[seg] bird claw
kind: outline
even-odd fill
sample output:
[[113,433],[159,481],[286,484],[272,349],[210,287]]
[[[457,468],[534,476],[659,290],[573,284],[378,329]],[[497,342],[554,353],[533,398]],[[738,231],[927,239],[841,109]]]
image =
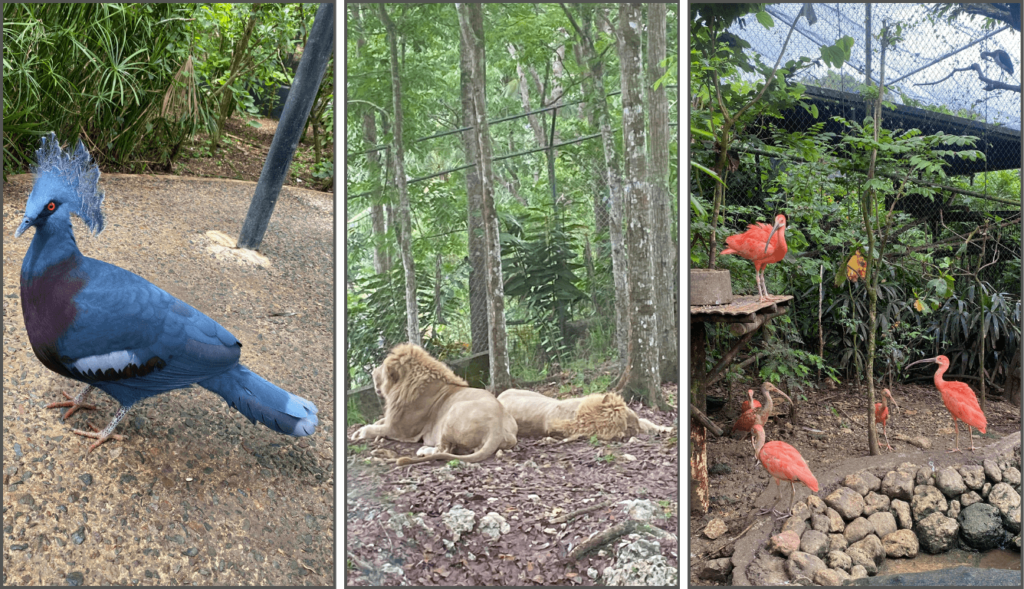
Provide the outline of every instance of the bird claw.
[[90,410],[95,410],[97,406],[77,402],[77,398],[71,396],[66,391],[62,391],[63,395],[69,400],[62,402],[55,402],[47,405],[43,408],[49,409],[52,408],[69,407],[68,411],[64,413],[62,419],[65,421],[77,411],[81,409]]
[[787,513],[779,512],[774,509],[770,510],[777,516],[774,520],[779,521],[784,520],[792,517],[792,513]]
[[110,439],[121,441],[124,439],[123,435],[115,434],[102,435],[102,430],[90,423],[86,424],[95,431],[89,432],[77,429],[72,430],[73,433],[98,440],[88,448],[87,453],[91,453],[94,449]]

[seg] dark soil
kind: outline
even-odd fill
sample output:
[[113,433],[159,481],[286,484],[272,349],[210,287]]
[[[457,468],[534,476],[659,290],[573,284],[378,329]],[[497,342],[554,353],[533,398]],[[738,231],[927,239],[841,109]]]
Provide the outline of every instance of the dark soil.
[[[753,504],[771,478],[760,464],[755,462],[750,439],[717,438],[708,433],[708,451],[711,509],[707,515],[691,514],[689,525],[691,558],[689,582],[693,585],[712,585],[719,584],[696,578],[702,564],[726,540],[736,537],[756,520]],[[866,425],[867,393],[846,385],[806,391],[806,398],[798,401],[799,427],[793,428],[789,422],[789,403],[773,398],[776,415],[765,428],[768,440],[782,440],[794,446],[816,474],[835,468],[850,459],[869,456]],[[954,427],[950,416],[932,382],[918,384],[896,385],[890,389],[901,411],[892,413],[888,422],[888,438],[894,452],[886,451],[882,428],[877,426],[883,454],[913,453],[920,450],[906,440],[922,437],[930,441],[932,451],[952,450],[954,446]],[[1020,408],[991,395],[990,390],[985,412],[988,422],[987,434],[974,433],[974,446],[984,446],[1020,430]],[[728,431],[739,414],[739,404],[746,399],[747,388],[759,389],[759,383],[739,383],[726,394],[729,400],[722,410],[708,416],[716,423]],[[706,525],[712,518],[721,518],[730,529],[715,542],[702,535]],[[789,485],[783,484],[778,508],[784,510],[790,497]],[[958,464],[974,463],[971,451],[965,451],[962,455],[953,453],[950,457],[962,457]],[[967,433],[961,423],[960,448],[968,448],[970,444]],[[728,556],[728,551],[715,557]]]
[[[254,182],[258,181],[279,121],[267,118],[236,117],[227,120],[222,146],[211,153],[207,134],[199,134],[183,146],[180,157],[173,163],[173,174],[180,176],[245,180]],[[315,156],[310,130],[306,142],[300,143],[293,157],[290,172],[285,182],[287,186],[330,192],[333,188],[333,180],[313,177],[313,167]],[[322,148],[321,158],[333,159],[334,146],[330,144]]]
[[[599,572],[614,562],[614,553],[621,538],[574,561],[567,558],[569,552],[593,534],[628,519],[618,501],[648,499],[662,511],[651,523],[677,537],[679,528],[678,481],[678,435],[658,436],[640,435],[629,443],[577,441],[563,444],[534,439],[520,439],[516,447],[481,463],[449,466],[442,462],[399,467],[392,465],[396,457],[414,454],[420,445],[389,441],[348,443],[346,513],[347,550],[346,585],[448,585],[469,586],[542,584],[547,585],[595,585],[586,572],[592,568]],[[458,504],[474,512],[477,521],[491,511],[503,516],[512,529],[492,544],[474,528],[448,550],[441,541],[453,536],[440,517]],[[675,426],[675,416],[634,405],[634,411],[660,425]],[[609,500],[612,504],[562,524],[550,522],[555,518]],[[403,514],[421,515],[425,526],[400,527],[390,520]],[[662,550],[671,567],[679,567],[678,547],[661,540]],[[666,398],[676,398],[675,386],[665,386]],[[349,437],[361,426],[348,427]]]
[[[271,261],[266,269],[210,253],[206,230],[218,230],[237,237],[256,184],[231,180],[104,174],[106,229],[95,237],[73,216],[78,244],[84,254],[136,272],[221,323],[243,343],[242,362],[270,381],[317,404],[320,424],[312,437],[293,438],[250,423],[216,395],[198,387],[166,393],[135,404],[116,431],[126,439],[108,442],[87,455],[90,441],[70,431],[108,423],[117,409],[116,401],[97,390],[90,394],[97,411],[80,411],[63,423],[61,410],[43,407],[62,399],[61,390],[77,394],[84,386],[50,372],[36,359],[27,340],[19,297],[20,267],[34,232],[13,239],[33,183],[30,175],[13,175],[3,187],[3,332],[3,484],[4,584],[58,585],[71,584],[328,585],[334,583],[334,324],[334,214],[333,195],[284,186],[259,251]],[[263,156],[254,151],[242,169],[258,174]]]

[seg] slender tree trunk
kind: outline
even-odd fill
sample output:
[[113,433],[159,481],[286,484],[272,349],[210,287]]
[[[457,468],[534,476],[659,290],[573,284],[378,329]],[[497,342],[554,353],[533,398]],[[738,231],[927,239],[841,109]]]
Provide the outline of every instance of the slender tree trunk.
[[[466,163],[477,163],[476,167],[466,168],[465,175],[467,194],[467,220],[469,272],[469,290],[471,345],[471,355],[489,350],[486,254],[486,238],[483,223],[483,196],[480,178],[479,150],[477,144],[476,131],[472,129],[461,134]],[[463,45],[460,49],[460,92],[462,111],[462,126],[469,127],[475,125],[476,117],[472,88],[473,81],[472,68],[472,51]]]
[[401,101],[402,97],[398,63],[397,36],[395,25],[386,12],[383,2],[380,6],[381,19],[386,29],[390,52],[391,74],[393,97],[393,133],[395,176],[399,199],[399,209],[397,213],[399,226],[401,254],[405,273],[406,294],[407,332],[409,343],[421,344],[419,328],[415,270],[411,247],[411,213],[404,166],[404,146],[402,137],[403,119]]
[[673,241],[671,222],[673,218],[669,185],[669,147],[668,106],[664,85],[654,88],[655,83],[666,71],[660,64],[666,57],[666,26],[667,10],[665,4],[649,3],[648,8],[648,19],[647,84],[650,106],[648,110],[650,117],[650,159],[648,171],[653,209],[654,248],[655,252],[656,294],[660,376],[662,382],[678,382],[679,368],[678,336],[675,321],[675,312],[677,284],[674,280],[677,249]]
[[[379,275],[390,272],[391,266],[391,259],[388,251],[387,230],[384,208],[381,199],[384,188],[384,179],[382,175],[381,155],[379,151],[374,151],[367,154],[369,175],[375,188],[371,197],[370,211],[372,228],[373,244],[373,262],[374,272]],[[374,111],[368,109],[363,115],[364,140],[371,148],[377,144],[376,116]],[[353,19],[362,24],[362,16],[359,4],[352,4]],[[357,39],[357,56],[367,42],[361,33]]]
[[[608,243],[607,238],[601,236],[608,231],[609,202],[607,181],[608,175],[606,163],[602,157],[590,161],[593,172],[592,176],[593,188],[592,193],[596,255],[608,255]],[[594,129],[598,128],[595,104],[593,98],[584,103],[584,112],[587,122],[587,129]],[[580,43],[574,44],[574,57],[580,70],[585,71],[589,70],[588,59]],[[596,96],[595,84],[592,76],[584,75],[582,82],[585,96],[592,97]],[[602,314],[601,308],[596,297],[592,297],[594,302],[595,310],[598,315]]]
[[471,56],[472,90],[475,113],[475,132],[479,156],[478,163],[483,199],[483,223],[485,236],[489,338],[491,389],[493,393],[498,394],[511,386],[503,301],[503,286],[499,229],[494,200],[492,158],[489,129],[486,116],[485,75],[485,56],[482,5],[478,3],[457,5],[460,27],[460,40]]
[[593,99],[595,102],[601,136],[610,197],[610,210],[609,227],[615,295],[615,323],[616,343],[618,347],[620,366],[625,367],[628,361],[629,327],[629,287],[627,277],[627,260],[622,227],[622,191],[619,170],[618,157],[612,132],[604,82],[602,57],[597,54],[591,34],[595,7],[592,5],[579,4],[580,27],[577,31],[581,38],[584,54],[590,65],[591,77],[594,83]]
[[648,406],[657,407],[661,406],[657,319],[654,289],[654,262],[651,200],[646,167],[645,142],[645,123],[643,115],[641,49],[640,31],[642,27],[640,4],[619,4],[618,50],[621,67],[621,82],[623,113],[623,138],[626,188],[625,194],[631,213],[627,220],[628,231],[630,300],[630,374],[623,393],[628,400],[639,398]]
[[[519,62],[516,47],[510,43],[507,46],[509,52],[516,64],[516,69],[520,94],[520,100],[525,113],[532,111],[529,95],[529,83],[523,65]],[[543,147],[546,143],[546,138],[537,114],[529,114],[527,117],[528,122],[534,134],[538,147]]]

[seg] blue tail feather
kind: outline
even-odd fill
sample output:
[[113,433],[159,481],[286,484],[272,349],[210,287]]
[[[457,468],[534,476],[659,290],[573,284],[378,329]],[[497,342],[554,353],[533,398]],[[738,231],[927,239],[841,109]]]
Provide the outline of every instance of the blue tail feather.
[[219,395],[230,405],[254,423],[258,420],[275,431],[292,436],[305,436],[313,434],[318,423],[316,406],[310,401],[292,394],[271,383],[240,364],[225,373],[197,383]]

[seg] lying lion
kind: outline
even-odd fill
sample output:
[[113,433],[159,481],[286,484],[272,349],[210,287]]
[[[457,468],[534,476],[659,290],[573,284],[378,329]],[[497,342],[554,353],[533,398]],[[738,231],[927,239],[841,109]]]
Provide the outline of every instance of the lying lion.
[[617,393],[595,394],[579,398],[558,400],[533,391],[509,388],[498,396],[498,400],[517,423],[519,437],[545,437],[574,438],[595,436],[603,440],[626,439],[640,433],[669,433],[672,428],[660,426],[637,416]]
[[396,346],[380,366],[373,370],[372,376],[376,392],[385,399],[384,417],[372,425],[363,426],[352,435],[352,441],[383,437],[402,442],[424,442],[418,457],[398,458],[397,465],[413,464],[427,461],[459,459],[469,462],[480,462],[492,456],[497,450],[512,448],[516,444],[517,424],[491,393],[485,390],[472,388],[447,367],[418,346],[409,343]]

